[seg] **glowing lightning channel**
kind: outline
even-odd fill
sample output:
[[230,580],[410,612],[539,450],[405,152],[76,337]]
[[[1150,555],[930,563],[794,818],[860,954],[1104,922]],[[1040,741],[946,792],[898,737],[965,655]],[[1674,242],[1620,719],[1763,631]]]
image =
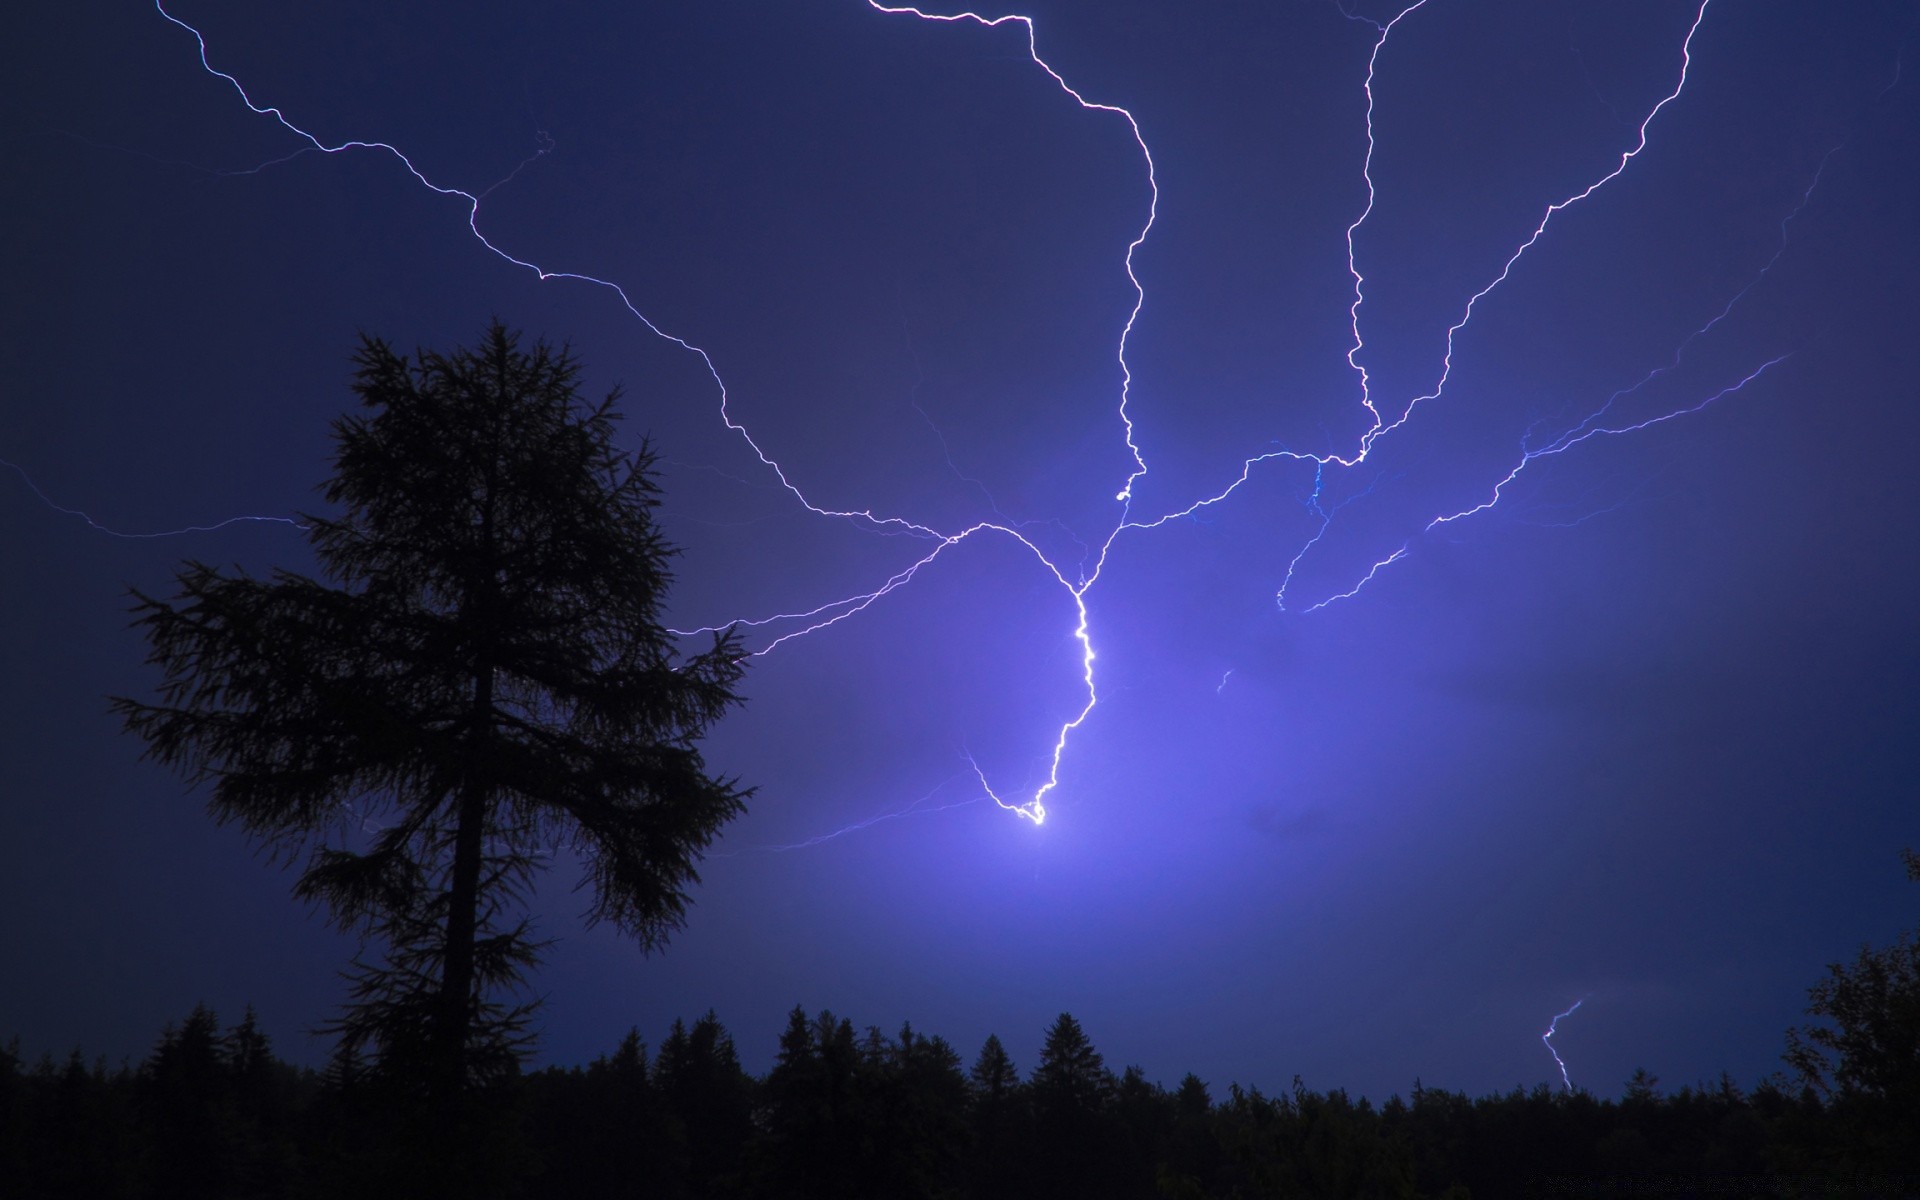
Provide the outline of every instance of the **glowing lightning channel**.
[[1552,1056],[1562,1076],[1564,1089],[1569,1093],[1573,1091],[1568,1070],[1565,1063],[1552,1044],[1551,1040],[1557,1031],[1557,1025],[1559,1021],[1566,1018],[1579,1009],[1585,1001],[1577,999],[1570,1008],[1554,1016],[1548,1028],[1540,1038]]
[[1038,53],[1034,19],[1028,16],[1012,14],[991,18],[969,11],[953,14],[930,13],[914,6],[890,6],[875,0],[867,0],[872,10],[891,15],[909,15],[921,20],[939,23],[974,23],[989,28],[1015,23],[1024,27],[1029,57],[1058,87],[1085,110],[1116,114],[1125,120],[1145,163],[1150,195],[1147,218],[1127,248],[1124,260],[1126,274],[1136,296],[1123,328],[1116,356],[1122,379],[1119,413],[1134,468],[1114,498],[1126,505],[1131,499],[1133,484],[1148,470],[1141,451],[1134,439],[1135,428],[1128,409],[1132,376],[1126,357],[1127,345],[1145,303],[1145,290],[1134,270],[1134,256],[1151,232],[1158,213],[1159,193],[1154,160],[1135,116],[1125,107],[1089,101]]
[[[1426,4],[1428,0],[1419,0],[1382,25],[1374,22],[1378,35],[1369,55],[1363,89],[1366,100],[1365,109],[1366,150],[1362,165],[1362,176],[1366,189],[1367,200],[1362,212],[1347,228],[1345,234],[1348,270],[1353,282],[1353,301],[1348,310],[1352,343],[1345,356],[1348,365],[1359,377],[1362,403],[1372,416],[1372,427],[1362,440],[1360,456],[1364,457],[1372,435],[1381,429],[1382,419],[1371,397],[1369,372],[1357,357],[1365,349],[1360,327],[1360,311],[1364,302],[1364,277],[1358,266],[1354,235],[1371,216],[1377,197],[1371,169],[1377,146],[1374,125],[1375,98],[1373,88],[1379,57],[1393,29],[1402,20]],[[1351,20],[1367,20],[1343,9],[1343,14]]]

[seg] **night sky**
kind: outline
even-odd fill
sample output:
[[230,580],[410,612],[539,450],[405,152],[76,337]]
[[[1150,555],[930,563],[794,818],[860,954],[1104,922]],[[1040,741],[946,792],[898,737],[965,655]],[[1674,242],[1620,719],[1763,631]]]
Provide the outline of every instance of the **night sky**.
[[[1647,125],[1645,151],[1561,212],[1452,336],[1550,206],[1621,166],[1649,113],[1679,86],[1695,4],[1675,0],[1434,0],[1397,22],[1375,60],[1370,169],[1365,85],[1381,27],[1398,9],[1308,1],[1035,3],[1038,48],[1087,110],[1028,56],[1027,28],[883,14],[860,1],[252,5],[172,0],[218,68],[327,144],[390,143],[429,181],[482,195],[477,226],[506,255],[619,285],[647,322],[702,349],[726,386],[726,409],[810,503],[905,525],[813,514],[725,421],[708,363],[650,328],[608,287],[535,273],[488,250],[468,227],[469,202],[435,193],[384,149],[322,154],[203,69],[193,35],[138,0],[33,6],[14,17],[3,53],[5,367],[0,368],[0,1031],[30,1052],[142,1056],[167,1021],[202,1001],[235,1018],[251,1002],[284,1055],[317,1062],[353,944],[288,894],[291,879],[152,763],[106,711],[109,694],[147,695],[141,636],[126,627],[129,586],[168,594],[180,559],[309,569],[299,533],[277,520],[318,505],[362,330],[406,348],[471,343],[491,318],[572,345],[596,397],[618,384],[632,439],[661,453],[664,530],[683,551],[667,609],[677,627],[764,618],[869,594],[940,548],[902,587],[752,662],[748,699],[707,744],[713,767],[759,787],[705,865],[690,920],[663,955],[581,928],[585,899],[560,861],[540,898],[546,1062],[715,1009],[762,1071],[793,1004],[945,1035],[968,1060],[997,1031],[1024,1071],[1063,1009],[1116,1065],[1280,1088],[1476,1091],[1558,1080],[1539,1035],[1554,1013],[1572,1080],[1616,1095],[1639,1065],[1673,1085],[1778,1068],[1783,1035],[1825,967],[1920,914],[1897,853],[1920,843],[1920,6],[1871,0],[1714,0],[1692,38],[1686,85]],[[1046,783],[1059,729],[1086,708],[1075,591],[1084,600],[1099,702],[1067,740],[1043,825],[1002,809]]]

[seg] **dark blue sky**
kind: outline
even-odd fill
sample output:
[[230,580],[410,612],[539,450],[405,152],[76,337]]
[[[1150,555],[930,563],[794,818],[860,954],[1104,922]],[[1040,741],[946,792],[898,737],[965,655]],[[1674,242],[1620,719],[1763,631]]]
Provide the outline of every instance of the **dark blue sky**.
[[[708,351],[732,413],[811,501],[975,534],[858,615],[759,657],[709,759],[761,789],[709,861],[688,928],[656,958],[579,924],[566,862],[544,895],[546,1058],[572,1062],[714,1007],[759,1070],[792,1004],[945,1034],[969,1057],[992,1031],[1030,1068],[1045,1024],[1071,1009],[1110,1059],[1161,1077],[1402,1092],[1415,1080],[1479,1092],[1558,1077],[1537,1037],[1553,1013],[1585,998],[1556,1039],[1576,1082],[1611,1095],[1636,1065],[1675,1083],[1767,1074],[1823,965],[1915,923],[1897,850],[1920,842],[1913,778],[1920,763],[1920,405],[1920,80],[1913,3],[1714,2],[1698,26],[1687,81],[1621,175],[1560,214],[1457,334],[1445,391],[1346,468],[1268,459],[1227,499],[1150,529],[1127,529],[1221,493],[1261,454],[1355,455],[1370,424],[1353,368],[1347,229],[1377,200],[1353,238],[1368,393],[1390,421],[1440,381],[1447,332],[1554,204],[1608,174],[1679,79],[1693,3],[1434,0],[1396,25],[1377,60],[1371,172],[1363,85],[1379,28],[1328,3],[1036,4],[1039,52],[1086,99],[1129,109],[1154,157],[1159,217],[1132,261],[1146,298],[1127,348],[1134,439],[1148,466],[1126,511],[1119,338],[1135,299],[1124,261],[1155,192],[1125,119],[1080,107],[1028,58],[1024,27],[925,22],[849,0],[681,5],[255,5],[177,0],[217,66],[324,142],[390,142],[436,185],[481,194],[480,233],[516,258],[617,283],[655,325]],[[808,512],[722,421],[720,390],[699,356],[652,334],[603,286],[537,278],[477,242],[463,200],[430,192],[384,150],[319,154],[201,69],[193,37],[141,3],[89,0],[30,13],[8,38],[0,457],[29,473],[0,477],[0,682],[0,1028],[39,1050],[134,1054],[195,1003],[257,1007],[285,1053],[311,1060],[351,945],[287,896],[289,882],[118,732],[105,698],[151,687],[123,589],[165,590],[179,559],[304,568],[304,543],[282,523],[136,540],[88,527],[143,533],[314,508],[359,331],[443,349],[472,339],[491,317],[571,344],[665,458],[663,524],[684,552],[669,608],[683,626],[765,617],[871,592],[939,543]],[[968,757],[1015,803],[1044,783],[1057,731],[1085,706],[1073,591],[1112,541],[1086,602],[1100,702],[1069,739],[1041,827],[986,799]],[[1696,413],[1533,460],[1489,511],[1424,532],[1597,412],[1609,430],[1694,407],[1780,360]]]

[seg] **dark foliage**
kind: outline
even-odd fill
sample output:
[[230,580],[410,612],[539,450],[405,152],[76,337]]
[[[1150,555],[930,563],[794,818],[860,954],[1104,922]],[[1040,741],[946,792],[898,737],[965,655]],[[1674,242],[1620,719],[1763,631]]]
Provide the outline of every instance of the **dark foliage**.
[[[1894,1162],[1903,1170],[1920,1174],[1920,932],[1908,932],[1887,948],[1864,948],[1852,964],[1831,964],[1826,977],[1810,990],[1809,1014],[1815,1022],[1790,1032],[1787,1059],[1803,1083],[1845,1113],[1860,1152]],[[1920,884],[1920,856],[1909,850],[1902,855],[1909,879]]]
[[[1170,1092],[1131,1068],[1113,1078],[1078,1025],[1065,1017],[1050,1030],[1048,1055],[1023,1081],[993,1038],[969,1075],[947,1043],[905,1027],[895,1036],[795,1008],[769,1074],[758,1080],[742,1071],[731,1038],[713,1014],[673,1028],[653,1058],[636,1031],[591,1065],[510,1075],[484,1094],[490,1142],[468,1168],[463,1195],[770,1200],[1053,1200],[1075,1196],[1223,1200],[1291,1197],[1442,1198],[1574,1195],[1902,1196],[1920,1194],[1920,1176],[1899,1173],[1898,1149],[1860,1139],[1843,1106],[1767,1083],[1746,1093],[1728,1081],[1667,1092],[1638,1072],[1618,1100],[1541,1088],[1479,1098],[1420,1086],[1381,1105],[1295,1084],[1281,1096],[1232,1085],[1219,1101],[1191,1074]],[[448,1189],[418,1155],[417,1103],[356,1063],[349,1043],[321,1073],[279,1063],[250,1015],[226,1032],[203,1007],[166,1032],[143,1064],[112,1069],[79,1056],[24,1065],[16,1046],[0,1048],[0,1195],[28,1200],[59,1197],[410,1197]]]
[[[696,741],[736,699],[740,652],[723,636],[705,653],[682,659],[657,618],[673,552],[654,530],[651,456],[616,446],[614,395],[593,406],[580,402],[575,359],[540,342],[527,351],[496,322],[475,349],[407,358],[368,338],[355,357],[362,412],[336,421],[334,473],[322,491],[339,515],[305,518],[323,581],[280,570],[267,580],[188,563],[173,602],[138,595],[137,615],[163,679],[156,704],[121,698],[115,706],[155,758],[208,787],[210,811],[304,868],[294,891],[376,942],[380,955],[354,964],[350,1005],[336,1027],[348,1043],[343,1072],[364,1046],[390,1089],[411,1082],[447,1113],[467,1089],[497,1086],[515,1073],[528,1007],[510,998],[539,951],[524,917],[524,891],[546,852],[571,850],[585,866],[592,913],[654,949],[682,922],[698,857],[748,793],[706,773]],[[183,1148],[213,1135],[182,1126]],[[199,1087],[186,1065],[168,1086]],[[468,1141],[493,1148],[499,1141],[477,1127]]]

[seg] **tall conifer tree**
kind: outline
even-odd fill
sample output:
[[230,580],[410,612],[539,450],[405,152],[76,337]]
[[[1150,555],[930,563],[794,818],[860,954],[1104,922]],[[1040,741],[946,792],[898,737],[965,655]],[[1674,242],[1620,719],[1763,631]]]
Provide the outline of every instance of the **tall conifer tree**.
[[490,1066],[511,1065],[513,1017],[494,997],[535,959],[521,911],[524,889],[547,850],[572,850],[584,865],[593,921],[607,920],[653,950],[683,921],[698,857],[750,792],[707,772],[696,742],[737,699],[742,654],[730,636],[684,658],[659,620],[673,550],[655,530],[652,455],[615,444],[617,392],[595,405],[581,402],[578,361],[540,341],[527,350],[496,321],[475,348],[406,357],[367,337],[355,357],[361,412],[336,420],[334,469],[322,492],[336,514],[305,518],[321,579],[278,570],[265,579],[188,562],[173,602],[136,593],[136,613],[163,679],[156,703],[119,698],[114,705],[155,758],[210,786],[209,810],[303,867],[295,894],[324,903],[338,922],[384,941],[385,961],[362,968],[343,1028],[351,1040],[370,1040],[390,1065],[407,1065],[441,1101],[457,1096]]

